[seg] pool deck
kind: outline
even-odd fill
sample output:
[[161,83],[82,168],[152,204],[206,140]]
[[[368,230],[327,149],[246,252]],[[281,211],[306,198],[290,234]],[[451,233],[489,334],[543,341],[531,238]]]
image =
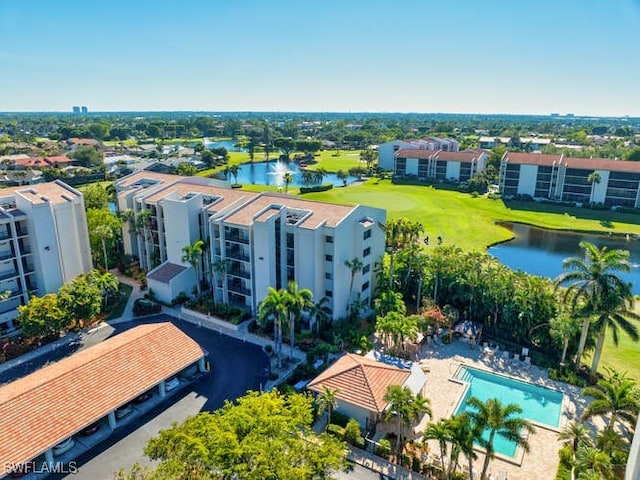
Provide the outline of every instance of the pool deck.
[[[428,423],[437,421],[442,418],[448,418],[453,414],[466,387],[463,383],[450,381],[461,364],[508,376],[560,391],[565,395],[559,430],[570,421],[577,420],[588,403],[582,395],[579,388],[549,379],[548,372],[533,365],[527,370],[517,367],[498,367],[497,363],[483,357],[480,347],[471,348],[469,344],[459,341],[455,341],[450,344],[433,347],[421,347],[419,355],[420,364],[427,370],[427,397],[431,399],[432,418],[425,416],[416,429],[417,439]],[[521,479],[526,480],[547,480],[555,477],[559,462],[558,451],[562,444],[557,439],[557,432],[547,428],[536,427],[536,432],[529,437],[530,451],[523,455],[516,452],[516,458],[509,461],[497,457],[490,462],[489,470],[494,475],[504,472],[509,480]],[[477,451],[478,458],[474,462],[474,472],[481,470],[484,459],[483,451]],[[440,451],[436,441],[429,441],[430,452],[440,455]],[[461,457],[462,463],[467,462]]]

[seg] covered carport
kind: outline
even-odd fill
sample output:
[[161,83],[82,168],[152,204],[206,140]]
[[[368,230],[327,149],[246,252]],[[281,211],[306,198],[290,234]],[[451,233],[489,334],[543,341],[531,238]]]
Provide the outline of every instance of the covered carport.
[[165,395],[165,380],[194,365],[204,372],[204,351],[196,342],[171,323],[156,323],[136,327],[6,385],[0,388],[0,454],[0,477],[10,472],[12,468],[43,455],[47,463],[54,463],[53,447],[88,426],[106,417],[111,430],[119,425],[114,411],[155,386],[161,398]]

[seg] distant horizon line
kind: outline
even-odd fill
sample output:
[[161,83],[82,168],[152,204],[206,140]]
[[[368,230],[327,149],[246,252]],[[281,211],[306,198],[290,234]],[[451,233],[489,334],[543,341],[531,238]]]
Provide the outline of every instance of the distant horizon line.
[[300,110],[98,110],[78,113],[66,110],[18,110],[14,111],[0,111],[0,115],[41,114],[61,114],[80,117],[101,114],[112,114],[123,113],[127,114],[170,113],[230,114],[323,114],[360,115],[364,114],[373,115],[450,115],[471,116],[475,115],[496,116],[513,116],[546,117],[567,119],[576,118],[586,119],[590,118],[603,119],[636,119],[640,120],[640,116],[627,115],[603,115],[581,114],[571,112],[563,113],[556,112],[546,113],[516,113],[494,112],[431,112],[409,111],[366,111]]

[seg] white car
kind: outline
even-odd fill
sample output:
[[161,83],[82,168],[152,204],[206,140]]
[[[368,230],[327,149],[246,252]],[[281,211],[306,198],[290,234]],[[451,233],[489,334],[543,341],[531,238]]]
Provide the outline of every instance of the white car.
[[170,391],[175,389],[180,385],[180,381],[177,377],[173,377],[165,381],[165,391]]
[[128,415],[133,411],[133,408],[131,404],[127,404],[121,407],[120,407],[115,410],[115,415],[116,419],[119,419],[123,418]]
[[75,445],[75,440],[72,438],[74,437],[70,437],[56,445],[52,448],[52,451],[54,455],[60,455],[65,453],[72,449]]

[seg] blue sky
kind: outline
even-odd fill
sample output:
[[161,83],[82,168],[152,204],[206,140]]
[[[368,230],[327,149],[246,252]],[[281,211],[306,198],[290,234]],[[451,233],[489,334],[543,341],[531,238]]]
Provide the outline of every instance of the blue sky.
[[640,116],[640,0],[481,0],[335,0],[331,1],[247,0],[124,1],[120,0],[0,0],[0,111],[69,111],[72,105],[87,105],[91,111],[145,110],[357,111],[527,113],[573,112],[577,114]]

